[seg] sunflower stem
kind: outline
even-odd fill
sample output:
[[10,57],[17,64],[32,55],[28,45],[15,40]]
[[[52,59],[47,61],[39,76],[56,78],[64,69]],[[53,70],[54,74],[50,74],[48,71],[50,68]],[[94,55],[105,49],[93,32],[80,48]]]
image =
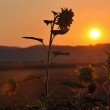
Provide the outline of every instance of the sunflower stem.
[[51,39],[53,39],[53,35],[52,32],[54,28],[55,20],[56,20],[54,15],[54,20],[51,26],[50,37],[48,49],[47,56],[47,62],[46,73],[46,77],[45,90],[46,90],[45,93],[46,91],[45,96],[45,107],[47,110],[48,106],[48,96],[49,92],[48,91],[49,87],[48,86],[49,78],[49,74],[50,60],[50,56],[51,48],[53,40]]
[[107,81],[108,79],[107,83],[108,81],[108,109],[110,109],[110,87],[109,83],[110,79],[110,67],[108,65],[107,70],[107,75],[108,73],[107,77],[108,75]]

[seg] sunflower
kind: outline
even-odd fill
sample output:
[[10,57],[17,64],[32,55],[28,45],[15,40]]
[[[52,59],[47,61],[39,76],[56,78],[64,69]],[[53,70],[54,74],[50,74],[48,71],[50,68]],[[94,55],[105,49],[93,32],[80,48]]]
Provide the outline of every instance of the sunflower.
[[12,78],[8,79],[8,81],[4,84],[3,88],[4,92],[8,93],[10,96],[15,94],[15,93],[17,89],[18,85],[14,78]]
[[74,15],[73,11],[71,10],[73,9],[64,8],[60,8],[63,10],[59,13],[58,13],[56,21],[56,24],[59,25],[60,30],[61,29],[68,29],[72,23],[73,19],[72,18]]
[[97,77],[95,71],[95,70],[91,65],[89,66],[81,66],[79,69],[79,75],[78,76],[80,80],[86,82],[90,83],[94,81],[93,80]]

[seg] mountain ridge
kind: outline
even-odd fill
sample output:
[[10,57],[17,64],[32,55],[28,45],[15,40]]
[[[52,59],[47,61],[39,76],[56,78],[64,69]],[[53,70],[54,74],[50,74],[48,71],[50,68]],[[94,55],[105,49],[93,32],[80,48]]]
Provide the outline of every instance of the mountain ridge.
[[[109,51],[110,51],[110,44],[99,44],[95,45],[81,46],[60,46],[56,45],[52,46],[52,51],[59,51],[64,52],[68,52],[71,54],[68,56],[59,56],[58,58],[54,59],[59,62],[77,63],[81,62],[83,63],[90,62],[95,63],[93,62],[104,61],[106,58],[106,56],[104,52],[103,53],[103,49]],[[38,62],[43,59],[43,60],[46,59],[46,54],[45,47],[44,47],[40,45],[34,45],[36,46],[25,47],[27,48],[16,47],[0,46],[0,62],[5,62],[9,61],[13,62],[17,61],[15,62],[33,61]]]

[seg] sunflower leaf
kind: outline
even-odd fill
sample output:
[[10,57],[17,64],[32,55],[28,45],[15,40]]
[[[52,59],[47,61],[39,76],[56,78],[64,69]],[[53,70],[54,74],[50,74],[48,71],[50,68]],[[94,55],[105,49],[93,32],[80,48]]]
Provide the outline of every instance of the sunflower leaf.
[[94,93],[96,90],[96,84],[94,83],[92,83],[88,85],[88,92],[90,93]]
[[62,82],[63,85],[69,86],[73,88],[74,87],[83,88],[85,87],[81,84],[76,82],[68,81]]
[[55,36],[59,34],[61,35],[65,34],[70,30],[68,29],[62,29],[60,30],[52,30],[52,34]]
[[105,62],[97,62],[96,65],[98,66],[102,66],[100,67],[106,68],[107,66]]
[[44,20],[44,24],[45,22],[47,26],[48,25],[54,22],[51,20]]
[[87,96],[83,96],[83,99],[88,103],[102,103],[103,104],[104,103],[103,100],[96,98],[92,98]]
[[38,76],[34,75],[30,75],[28,76],[21,81],[22,83],[25,82],[29,81],[30,80],[39,79],[43,76],[41,75]]
[[62,52],[58,51],[54,51],[52,52],[54,56],[58,56],[62,55],[66,56],[69,55],[69,52]]
[[21,38],[29,39],[36,40],[42,43],[43,43],[43,39],[40,38],[30,37],[25,36],[27,37],[23,37]]

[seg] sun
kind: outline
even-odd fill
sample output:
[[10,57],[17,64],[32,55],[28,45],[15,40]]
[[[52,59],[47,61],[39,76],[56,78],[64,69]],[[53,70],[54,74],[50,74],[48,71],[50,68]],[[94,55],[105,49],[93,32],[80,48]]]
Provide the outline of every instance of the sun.
[[98,39],[100,35],[100,30],[98,29],[93,29],[89,32],[90,38],[94,39]]

